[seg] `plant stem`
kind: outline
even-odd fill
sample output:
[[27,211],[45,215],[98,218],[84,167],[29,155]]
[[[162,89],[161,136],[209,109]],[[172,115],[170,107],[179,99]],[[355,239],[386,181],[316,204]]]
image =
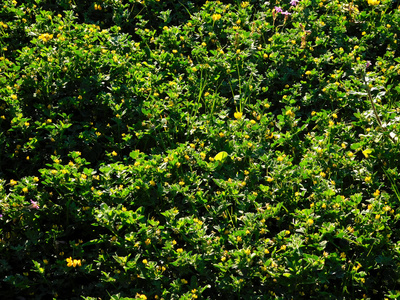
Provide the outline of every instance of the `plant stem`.
[[371,92],[369,85],[365,82],[365,79],[364,80],[364,81],[366,85],[366,86],[368,97],[370,101],[376,118],[378,122],[380,127],[383,128],[382,125],[382,123],[378,114],[374,103],[373,100]]
[[[385,131],[387,130],[382,126],[382,124],[381,120],[377,112],[375,104],[374,104],[371,92],[371,90],[368,84],[365,79],[365,75],[363,73],[363,80],[366,87],[368,98],[369,99],[371,104],[377,121],[381,129]],[[392,141],[394,144],[395,142],[394,138],[389,135],[389,137]]]

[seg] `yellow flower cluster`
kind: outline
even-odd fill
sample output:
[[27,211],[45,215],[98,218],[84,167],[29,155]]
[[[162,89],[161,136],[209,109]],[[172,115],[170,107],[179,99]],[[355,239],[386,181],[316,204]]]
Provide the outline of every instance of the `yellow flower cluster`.
[[212,19],[214,22],[220,20],[222,16],[220,15],[222,14],[213,14],[212,17]]
[[380,1],[378,0],[367,0],[369,5],[375,6],[380,4]]
[[235,111],[234,116],[237,120],[241,119],[243,114],[241,113],[243,112],[236,112]]
[[47,42],[53,38],[53,34],[43,33],[45,34],[41,34],[39,37],[38,36],[39,40],[41,40],[46,43]]
[[288,110],[287,110],[285,114],[288,116],[293,117],[291,118],[295,117],[295,113],[290,109]]
[[73,257],[70,257],[66,259],[67,265],[69,267],[73,267],[75,268],[77,266],[81,266],[81,260],[73,259],[71,258]]

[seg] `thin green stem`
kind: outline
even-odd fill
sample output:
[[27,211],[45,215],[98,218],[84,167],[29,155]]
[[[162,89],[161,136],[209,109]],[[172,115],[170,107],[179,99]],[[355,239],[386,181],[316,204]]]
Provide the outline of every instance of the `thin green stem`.
[[[363,76],[363,80],[366,87],[367,93],[368,98],[372,106],[375,116],[380,128],[382,128],[382,130],[386,131],[386,130],[382,125],[382,124],[381,120],[377,112],[376,106],[375,106],[371,92],[371,90],[367,82],[366,81],[364,73]],[[389,134],[389,138],[392,140],[393,144],[395,142],[394,138],[392,138]]]
[[400,193],[397,187],[395,182],[388,172],[389,171],[385,170],[382,166],[382,168],[386,175],[388,177],[394,192],[399,201],[400,201]]

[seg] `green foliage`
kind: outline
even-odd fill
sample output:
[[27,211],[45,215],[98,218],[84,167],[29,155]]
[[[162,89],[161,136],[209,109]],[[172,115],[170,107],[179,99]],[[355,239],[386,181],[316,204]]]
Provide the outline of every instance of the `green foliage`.
[[398,298],[400,253],[399,234],[399,98],[400,60],[397,52],[400,12],[392,1],[256,1],[197,1],[193,2],[148,0],[54,1],[39,0],[21,1],[6,0],[0,10],[0,297],[7,299],[235,299],[365,299]]

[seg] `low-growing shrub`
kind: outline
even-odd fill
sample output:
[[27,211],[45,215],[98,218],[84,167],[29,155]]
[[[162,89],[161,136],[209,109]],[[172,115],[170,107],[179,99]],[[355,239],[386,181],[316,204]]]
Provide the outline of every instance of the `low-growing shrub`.
[[236,1],[165,2],[154,0],[36,1],[6,1],[0,8],[0,254],[0,296],[4,299],[171,299],[368,299],[398,298],[399,270],[399,155],[398,128],[399,62],[397,51],[399,9],[390,1]]

